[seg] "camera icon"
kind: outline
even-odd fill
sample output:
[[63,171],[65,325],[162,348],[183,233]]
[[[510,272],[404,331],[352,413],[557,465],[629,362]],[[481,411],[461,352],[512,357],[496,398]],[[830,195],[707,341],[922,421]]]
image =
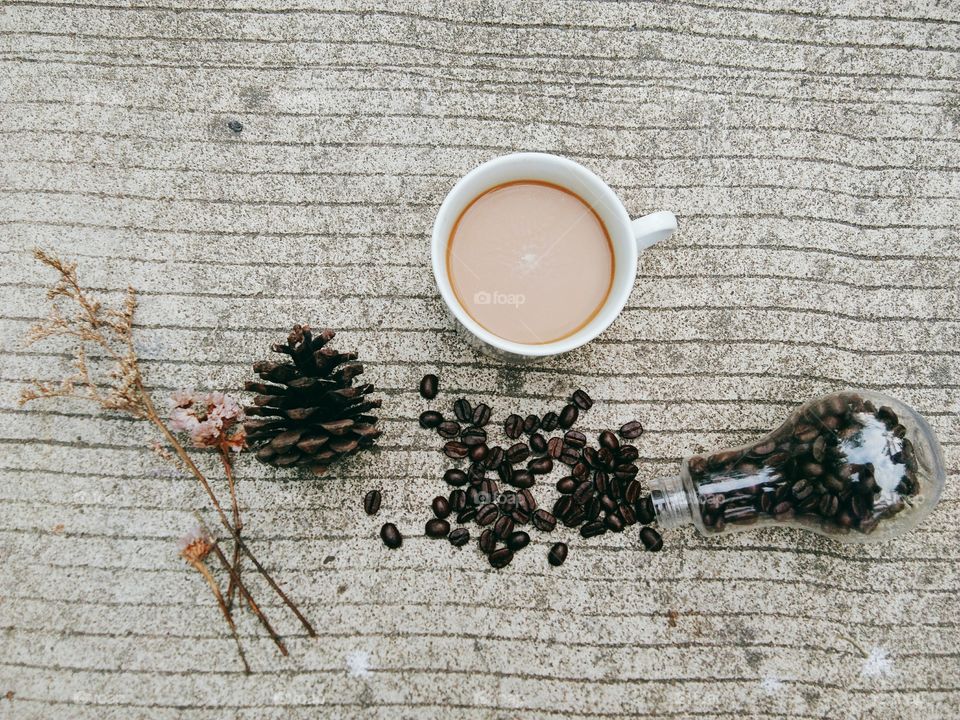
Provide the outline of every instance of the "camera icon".
[[474,295],[473,299],[475,304],[480,305],[488,305],[492,303],[492,296],[490,292],[484,291],[477,291]]

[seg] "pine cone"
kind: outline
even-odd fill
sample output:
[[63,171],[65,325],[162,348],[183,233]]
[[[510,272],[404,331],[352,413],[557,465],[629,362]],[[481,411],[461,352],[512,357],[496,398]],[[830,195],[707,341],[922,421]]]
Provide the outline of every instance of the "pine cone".
[[271,350],[291,356],[292,362],[261,361],[254,364],[253,369],[267,383],[247,381],[244,389],[258,393],[253,400],[254,405],[245,409],[248,419],[244,425],[249,443],[260,461],[280,467],[307,466],[316,474],[323,474],[336,459],[372,445],[382,431],[376,428],[377,418],[366,413],[381,406],[381,400],[365,398],[374,390],[373,384],[353,385],[353,379],[364,371],[362,364],[355,362],[357,353],[340,353],[326,345],[336,334],[327,328],[315,336],[307,325],[294,325],[285,344],[273,344]]

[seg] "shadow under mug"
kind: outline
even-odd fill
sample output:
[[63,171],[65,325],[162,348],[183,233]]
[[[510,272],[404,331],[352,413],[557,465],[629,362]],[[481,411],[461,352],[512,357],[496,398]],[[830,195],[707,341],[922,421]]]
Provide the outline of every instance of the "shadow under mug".
[[[432,265],[438,289],[449,311],[466,332],[467,339],[480,350],[510,361],[529,361],[570,351],[587,343],[605,330],[621,312],[635,283],[637,259],[640,251],[671,236],[678,227],[673,212],[660,211],[632,220],[614,191],[594,173],[577,162],[555,155],[540,153],[516,153],[495,158],[475,168],[459,180],[443,201],[434,224],[432,238]],[[484,328],[469,315],[454,293],[447,270],[447,249],[454,224],[471,201],[496,186],[510,181],[535,180],[551,183],[568,189],[583,199],[596,211],[606,228],[613,246],[614,262],[614,277],[606,302],[593,319],[575,333],[552,342],[539,344],[518,343],[500,337]]]

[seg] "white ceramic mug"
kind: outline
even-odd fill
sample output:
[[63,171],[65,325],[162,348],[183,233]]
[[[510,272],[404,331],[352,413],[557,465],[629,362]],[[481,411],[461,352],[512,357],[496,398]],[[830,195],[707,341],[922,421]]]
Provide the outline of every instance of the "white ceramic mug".
[[[473,346],[511,360],[530,360],[570,351],[590,341],[606,329],[621,312],[634,285],[639,251],[670,237],[678,227],[673,212],[660,211],[632,220],[614,191],[594,173],[578,163],[563,157],[540,153],[515,153],[493,159],[475,168],[458,181],[442,203],[434,224],[432,239],[432,265],[438,289],[450,312],[465,330]],[[462,306],[453,291],[447,269],[447,249],[454,224],[470,202],[491,188],[510,181],[535,180],[551,183],[568,189],[583,199],[596,211],[606,228],[613,246],[615,268],[612,286],[605,303],[593,320],[575,333],[550,343],[528,344],[509,341],[490,332],[477,323]]]

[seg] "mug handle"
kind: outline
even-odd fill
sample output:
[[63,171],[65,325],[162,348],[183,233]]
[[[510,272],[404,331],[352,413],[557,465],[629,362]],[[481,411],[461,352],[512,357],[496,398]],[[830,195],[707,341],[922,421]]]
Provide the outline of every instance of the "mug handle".
[[631,226],[639,251],[643,251],[654,244],[670,238],[678,227],[676,216],[671,211],[659,211],[638,218],[631,221]]

